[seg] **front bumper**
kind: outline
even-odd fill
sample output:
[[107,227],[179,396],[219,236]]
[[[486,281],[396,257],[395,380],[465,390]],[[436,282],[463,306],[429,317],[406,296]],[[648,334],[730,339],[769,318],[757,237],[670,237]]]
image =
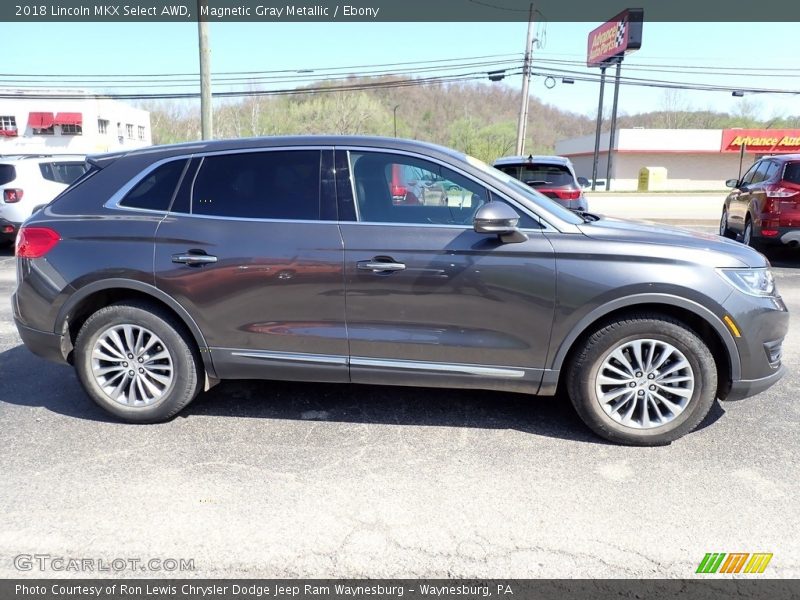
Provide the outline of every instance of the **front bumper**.
[[748,380],[741,380],[732,382],[731,389],[723,401],[736,401],[756,395],[768,389],[780,380],[785,372],[785,366],[781,365],[775,372],[767,376],[758,379]]

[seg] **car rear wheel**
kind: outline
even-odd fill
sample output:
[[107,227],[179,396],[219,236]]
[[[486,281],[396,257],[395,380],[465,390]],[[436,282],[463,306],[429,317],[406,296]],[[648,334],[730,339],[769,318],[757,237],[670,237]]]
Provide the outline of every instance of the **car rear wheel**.
[[694,430],[708,413],[715,400],[717,385],[716,365],[708,347],[691,331],[679,322],[666,316],[643,314],[609,322],[594,332],[572,360],[566,372],[568,393],[576,410],[586,424],[596,433],[607,440],[630,445],[651,446],[667,444]]
[[730,239],[734,239],[738,236],[728,227],[728,216],[727,209],[723,207],[722,215],[720,221],[719,235]]
[[194,348],[194,343],[174,316],[155,306],[143,303],[120,303],[99,310],[89,317],[80,330],[75,343],[75,365],[79,379],[87,393],[99,406],[116,416],[129,422],[148,423],[168,420],[189,404],[198,392],[201,370],[200,361]]

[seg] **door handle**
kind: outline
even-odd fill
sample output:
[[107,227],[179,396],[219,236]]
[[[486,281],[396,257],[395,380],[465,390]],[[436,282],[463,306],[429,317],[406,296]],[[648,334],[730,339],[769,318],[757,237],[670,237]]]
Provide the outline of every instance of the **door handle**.
[[373,259],[373,260],[357,261],[357,268],[360,270],[370,271],[375,273],[401,271],[406,269],[406,265],[402,263],[392,262],[385,262]]
[[172,262],[175,263],[191,265],[200,265],[214,263],[218,261],[217,257],[205,254],[176,254],[172,256]]

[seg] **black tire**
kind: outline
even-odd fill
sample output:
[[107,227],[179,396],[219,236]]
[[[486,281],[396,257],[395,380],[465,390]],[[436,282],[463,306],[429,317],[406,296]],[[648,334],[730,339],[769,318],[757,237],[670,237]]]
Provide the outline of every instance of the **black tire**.
[[[712,354],[698,336],[678,321],[672,318],[655,314],[640,314],[609,322],[597,329],[573,357],[566,371],[567,390],[572,403],[582,420],[598,435],[612,442],[640,446],[655,446],[667,444],[694,430],[706,416],[714,403],[717,389],[717,370]],[[614,350],[630,342],[644,339],[665,342],[683,354],[690,366],[694,379],[694,388],[684,410],[662,425],[640,429],[622,424],[611,417],[603,408],[595,388],[598,375],[605,361]]]
[[745,226],[743,231],[742,238],[742,243],[748,246],[757,250],[760,250],[762,247],[761,243],[753,236],[753,229],[752,220],[749,214],[746,218]]
[[[75,366],[79,379],[88,395],[103,409],[121,419],[133,423],[155,423],[171,419],[190,403],[198,393],[203,372],[200,359],[194,341],[176,317],[158,306],[144,302],[131,301],[111,305],[103,308],[91,315],[82,326],[75,342]],[[111,329],[121,325],[131,325],[148,330],[157,336],[161,350],[166,350],[171,361],[172,375],[171,381],[164,387],[162,395],[147,405],[131,406],[115,400],[104,391],[94,374],[92,352],[98,340]],[[138,366],[131,361],[131,366]]]
[[726,238],[731,239],[736,239],[737,236],[735,232],[731,230],[728,226],[728,217],[727,210],[724,206],[723,209],[720,221],[720,235]]

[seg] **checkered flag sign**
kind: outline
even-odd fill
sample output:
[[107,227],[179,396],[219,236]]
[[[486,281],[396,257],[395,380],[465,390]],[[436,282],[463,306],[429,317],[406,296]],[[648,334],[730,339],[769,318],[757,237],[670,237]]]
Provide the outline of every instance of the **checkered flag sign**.
[[624,20],[620,20],[618,24],[615,47],[619,47],[623,42],[625,38],[625,34],[627,22]]

